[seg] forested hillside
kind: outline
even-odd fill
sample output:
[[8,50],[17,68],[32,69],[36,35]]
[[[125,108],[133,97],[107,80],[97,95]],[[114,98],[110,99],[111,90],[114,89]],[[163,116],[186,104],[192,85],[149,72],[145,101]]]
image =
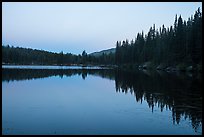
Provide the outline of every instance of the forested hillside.
[[2,64],[7,64],[26,65],[73,65],[73,64],[77,65],[81,64],[86,65],[103,65],[114,64],[114,62],[115,54],[112,53],[108,54],[104,54],[104,53],[100,56],[98,56],[88,55],[85,50],[81,53],[83,54],[76,55],[71,53],[66,53],[66,54],[62,52],[58,53],[55,53],[42,50],[33,49],[27,48],[15,47],[7,45],[6,46],[2,45]]

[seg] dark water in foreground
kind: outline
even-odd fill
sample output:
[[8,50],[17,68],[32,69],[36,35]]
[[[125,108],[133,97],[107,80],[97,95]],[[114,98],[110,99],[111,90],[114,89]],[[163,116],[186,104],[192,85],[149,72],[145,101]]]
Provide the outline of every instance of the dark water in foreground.
[[2,69],[2,134],[189,134],[193,135],[196,134],[201,135],[202,133],[202,79],[198,76],[182,74],[172,74],[164,72],[152,72],[142,71],[130,72],[102,69],[104,70],[96,69],[89,70],[75,69],[64,70],[50,69]]

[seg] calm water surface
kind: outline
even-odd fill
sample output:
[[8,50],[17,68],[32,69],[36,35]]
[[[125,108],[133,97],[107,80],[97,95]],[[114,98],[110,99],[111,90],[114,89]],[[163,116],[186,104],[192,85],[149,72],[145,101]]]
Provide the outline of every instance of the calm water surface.
[[189,74],[172,74],[164,72],[156,72],[140,71],[130,72],[101,69],[93,69],[89,70],[81,69],[24,69],[4,68],[2,71],[2,134],[138,134],[179,134],[202,135],[202,97],[201,90],[202,80],[200,76]]

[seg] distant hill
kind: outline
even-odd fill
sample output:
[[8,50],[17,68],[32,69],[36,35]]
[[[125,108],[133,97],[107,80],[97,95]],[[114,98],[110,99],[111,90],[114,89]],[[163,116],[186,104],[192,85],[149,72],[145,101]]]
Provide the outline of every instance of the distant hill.
[[115,48],[111,48],[111,49],[104,50],[97,52],[90,53],[89,55],[94,56],[101,56],[104,52],[104,54],[108,54],[113,53],[114,55],[115,51]]

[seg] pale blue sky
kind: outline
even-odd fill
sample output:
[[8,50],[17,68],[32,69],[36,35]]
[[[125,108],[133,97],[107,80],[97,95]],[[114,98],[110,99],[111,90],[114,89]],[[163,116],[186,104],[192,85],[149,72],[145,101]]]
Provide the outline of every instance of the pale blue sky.
[[202,2],[126,2],[73,2],[62,2],[58,3],[54,2],[46,3],[29,2],[25,3],[21,2],[16,3],[12,2],[2,2],[2,44],[10,44],[14,46],[27,47],[37,49],[41,49],[49,51],[58,52],[62,51],[65,53],[70,52],[76,54],[81,54],[84,49],[89,53],[115,47],[116,40],[134,39],[137,33],[142,31],[146,34],[152,25],[155,24],[157,29],[163,24],[167,27],[173,25],[176,14],[180,15],[181,13],[183,19],[187,20],[187,18],[194,14],[199,6],[202,10]]

